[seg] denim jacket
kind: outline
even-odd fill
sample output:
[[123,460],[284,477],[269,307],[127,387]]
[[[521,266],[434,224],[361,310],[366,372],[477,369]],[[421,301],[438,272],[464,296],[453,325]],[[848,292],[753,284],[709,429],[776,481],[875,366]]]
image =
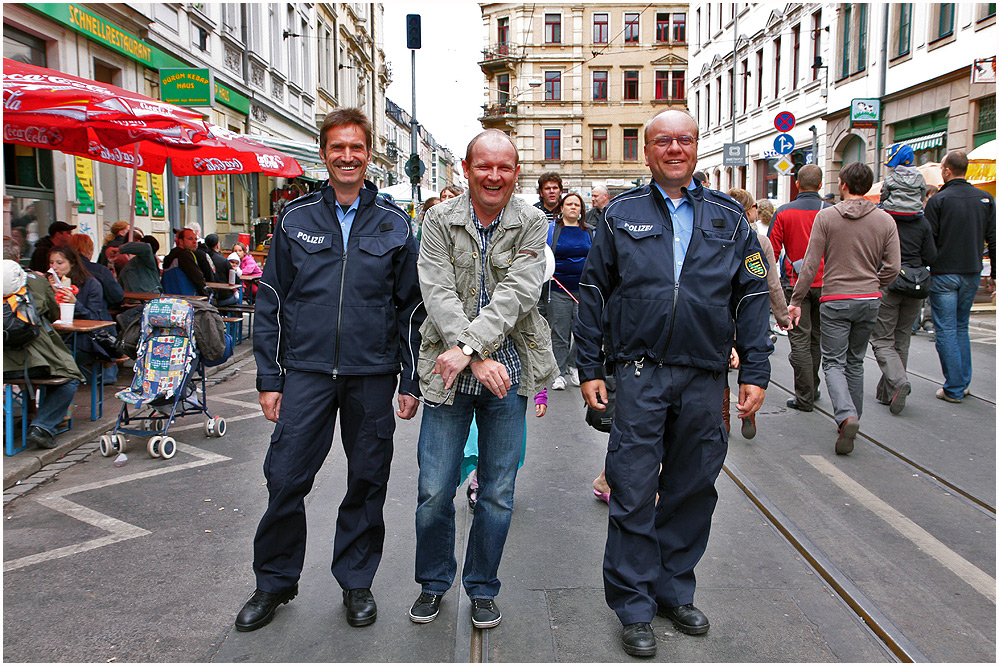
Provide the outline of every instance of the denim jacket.
[[[488,358],[508,335],[512,338],[522,366],[518,395],[532,397],[557,376],[558,371],[552,351],[550,327],[537,310],[545,267],[544,252],[548,223],[544,213],[515,197],[507,204],[488,245],[485,257],[481,256],[478,234],[471,219],[469,194],[465,193],[429,209],[424,220],[417,271],[428,317],[422,326],[418,367],[423,395],[430,401],[453,401],[444,388],[443,377],[432,373],[437,356],[455,345],[459,339],[473,348],[480,357]],[[490,294],[490,303],[477,314],[481,271],[485,265],[486,286]]]

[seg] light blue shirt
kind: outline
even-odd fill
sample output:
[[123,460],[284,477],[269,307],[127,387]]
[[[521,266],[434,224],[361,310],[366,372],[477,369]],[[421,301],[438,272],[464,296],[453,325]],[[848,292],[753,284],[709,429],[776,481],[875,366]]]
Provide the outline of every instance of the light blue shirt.
[[[683,262],[691,240],[694,223],[694,207],[687,196],[678,205],[673,202],[659,184],[655,183],[666,202],[673,224],[673,237],[674,275],[679,276],[682,271]],[[693,180],[687,188],[693,188]]]
[[342,231],[343,245],[344,252],[346,252],[350,233],[359,205],[360,197],[359,195],[351,204],[345,212],[339,203],[336,203],[334,207]]

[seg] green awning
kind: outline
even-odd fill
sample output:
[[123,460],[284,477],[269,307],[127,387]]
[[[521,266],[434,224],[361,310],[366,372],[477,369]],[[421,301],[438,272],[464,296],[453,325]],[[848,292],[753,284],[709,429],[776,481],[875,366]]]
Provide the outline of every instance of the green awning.
[[946,136],[946,131],[941,131],[930,134],[914,137],[901,142],[908,145],[915,151],[925,150],[931,148],[944,145]]
[[[303,177],[322,180],[327,177],[326,168],[319,156],[319,148],[318,143],[312,143],[300,142],[282,138],[265,135],[245,135],[250,139],[258,142],[268,147],[273,148],[289,155],[297,161],[305,172]],[[319,172],[317,175],[309,172]]]

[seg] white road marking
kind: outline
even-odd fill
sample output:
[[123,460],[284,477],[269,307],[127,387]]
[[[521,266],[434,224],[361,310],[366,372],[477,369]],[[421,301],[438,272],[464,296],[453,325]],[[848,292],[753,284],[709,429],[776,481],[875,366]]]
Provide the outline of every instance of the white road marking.
[[[253,388],[247,389],[240,389],[240,390],[225,392],[217,395],[221,397],[237,395],[248,393],[258,393],[257,389]],[[213,399],[216,397],[213,393]]]
[[996,604],[996,580],[969,562],[894,508],[859,484],[821,456],[803,455],[804,459],[819,471],[826,475],[838,486],[913,543],[921,550],[935,559],[992,602]]
[[[257,410],[261,409],[259,402],[253,402],[243,401],[225,397],[213,396],[212,398],[212,402],[219,402]],[[259,415],[263,415],[261,411]]]
[[[4,562],[5,573],[43,562],[73,555],[127,540],[151,534],[150,531],[103,514],[66,499],[70,495],[224,461],[229,457],[178,442],[177,450],[195,456],[196,460],[180,464],[166,466],[51,492],[34,499],[42,505],[103,530],[109,531],[108,535],[84,542],[54,549]],[[201,423],[183,428],[203,427]]]
[[[176,426],[171,427],[168,434],[175,432],[204,428],[204,422],[192,423],[184,425]],[[254,414],[248,414],[230,417],[225,417],[226,422],[227,424],[238,421],[255,418],[263,418],[264,414],[261,412]],[[178,442],[178,449],[181,445]],[[254,406],[259,408],[259,404]]]

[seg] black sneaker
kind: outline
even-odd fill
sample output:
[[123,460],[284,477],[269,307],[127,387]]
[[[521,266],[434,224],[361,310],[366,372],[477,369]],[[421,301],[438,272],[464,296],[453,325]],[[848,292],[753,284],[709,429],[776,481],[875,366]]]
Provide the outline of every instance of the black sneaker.
[[410,619],[415,623],[428,623],[434,620],[438,616],[443,595],[439,595],[431,593],[422,592],[413,605],[409,613]]
[[471,616],[473,627],[480,629],[486,629],[495,627],[499,625],[501,620],[501,614],[493,599],[477,598],[471,600],[472,604]]
[[791,398],[786,401],[786,406],[791,409],[804,412],[812,412],[814,407],[806,407],[797,402],[796,398]]

